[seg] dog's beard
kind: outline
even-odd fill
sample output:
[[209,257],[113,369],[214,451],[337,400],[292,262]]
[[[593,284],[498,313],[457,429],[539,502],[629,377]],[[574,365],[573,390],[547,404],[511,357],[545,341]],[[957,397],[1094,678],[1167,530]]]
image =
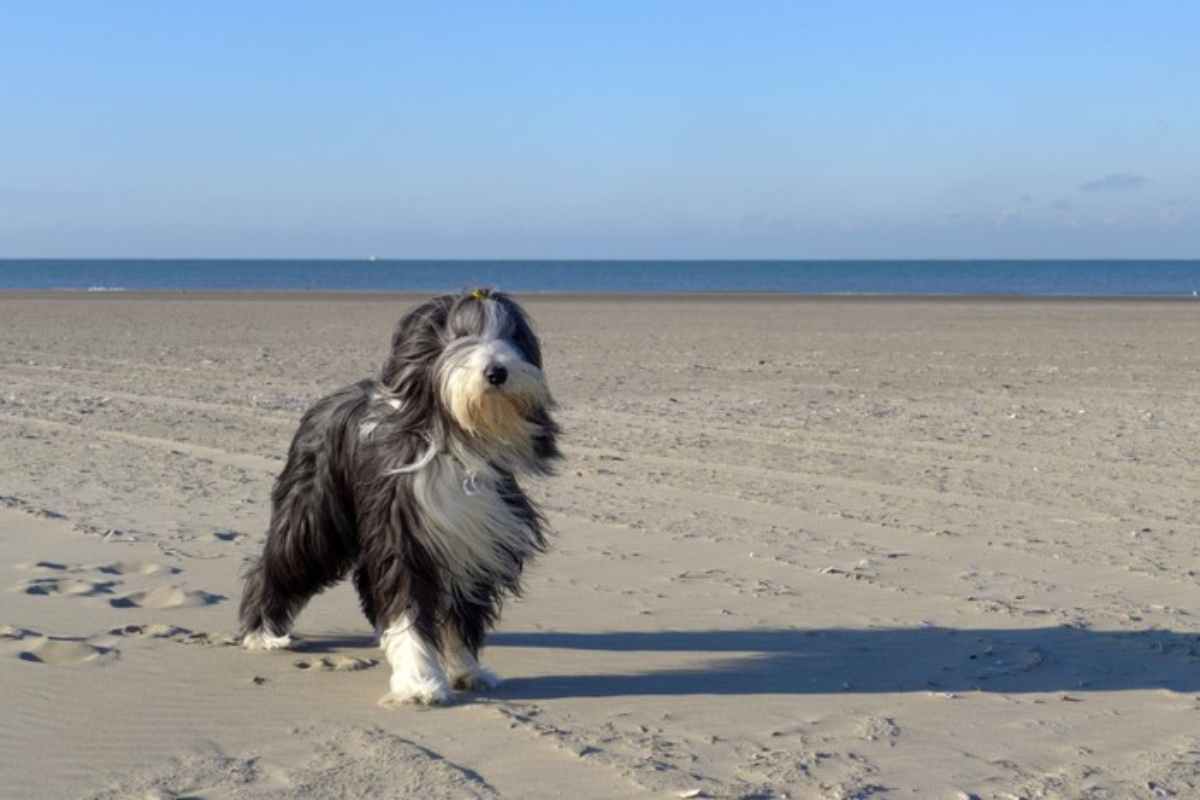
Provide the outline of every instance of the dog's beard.
[[531,438],[533,433],[533,426],[526,417],[532,410],[531,405],[520,398],[492,389],[456,386],[452,383],[448,396],[450,412],[458,424],[466,433],[481,439],[506,445],[517,446]]
[[[533,437],[539,432],[539,425],[533,421],[539,410],[548,407],[552,402],[541,371],[535,366],[519,358],[514,358],[510,348],[502,343],[484,345],[466,350],[444,364],[441,385],[442,399],[450,415],[462,430],[482,444],[523,453],[531,449]],[[508,378],[503,386],[492,386],[484,375],[484,367],[490,362],[499,360],[508,369]]]

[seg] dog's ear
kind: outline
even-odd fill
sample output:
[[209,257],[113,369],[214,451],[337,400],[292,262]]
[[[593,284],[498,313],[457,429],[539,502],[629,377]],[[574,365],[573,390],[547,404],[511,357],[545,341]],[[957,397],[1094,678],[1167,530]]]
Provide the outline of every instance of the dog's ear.
[[396,324],[391,341],[391,349],[381,372],[381,383],[395,390],[407,367],[427,361],[435,357],[443,345],[442,336],[447,324],[448,315],[455,299],[453,295],[444,295],[434,298],[409,311]]
[[543,365],[540,342],[537,336],[530,318],[521,306],[508,295],[500,292],[493,292],[489,298],[503,307],[510,324],[510,330],[509,337],[517,347],[521,349],[528,361],[540,369]]

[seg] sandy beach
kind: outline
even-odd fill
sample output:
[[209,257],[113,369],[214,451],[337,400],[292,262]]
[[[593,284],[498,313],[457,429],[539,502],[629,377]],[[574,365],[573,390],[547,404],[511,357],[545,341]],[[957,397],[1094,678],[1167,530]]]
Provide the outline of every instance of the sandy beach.
[[1200,516],[1200,450],[1200,304],[1144,302],[754,298],[524,298],[542,333],[549,379],[561,405],[566,460],[558,477],[529,484],[556,532],[552,552],[532,566],[524,599],[510,603],[484,658],[506,681],[487,695],[462,695],[447,709],[380,709],[388,672],[349,585],[319,596],[299,618],[293,650],[254,654],[232,645],[241,571],[262,545],[271,485],[301,412],[321,394],[378,371],[393,323],[413,297],[98,295],[0,296],[0,790],[2,798],[981,798],[1183,798],[1200,796]]

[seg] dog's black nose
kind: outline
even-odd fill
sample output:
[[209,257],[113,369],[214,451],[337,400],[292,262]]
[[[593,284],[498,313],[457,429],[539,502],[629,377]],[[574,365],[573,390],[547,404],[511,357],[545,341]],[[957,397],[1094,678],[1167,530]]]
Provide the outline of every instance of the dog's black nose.
[[487,367],[484,371],[484,376],[492,386],[500,386],[507,380],[508,374],[506,367],[494,364]]

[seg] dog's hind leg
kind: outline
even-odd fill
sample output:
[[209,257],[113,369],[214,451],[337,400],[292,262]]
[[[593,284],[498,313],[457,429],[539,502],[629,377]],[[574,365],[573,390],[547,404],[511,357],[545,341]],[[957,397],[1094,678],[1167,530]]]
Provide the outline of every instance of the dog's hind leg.
[[297,597],[286,595],[265,553],[253,566],[246,576],[239,614],[242,628],[242,645],[248,650],[272,650],[286,648],[291,644],[290,631],[293,618],[303,604]]
[[289,634],[295,617],[312,596],[342,579],[351,568],[357,556],[357,542],[348,517],[334,513],[339,510],[317,490],[310,487],[307,495],[300,486],[293,491],[277,495],[272,521],[263,553],[247,573],[239,612],[244,646],[250,650],[277,649],[290,645]]

